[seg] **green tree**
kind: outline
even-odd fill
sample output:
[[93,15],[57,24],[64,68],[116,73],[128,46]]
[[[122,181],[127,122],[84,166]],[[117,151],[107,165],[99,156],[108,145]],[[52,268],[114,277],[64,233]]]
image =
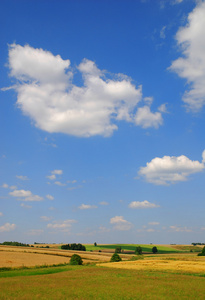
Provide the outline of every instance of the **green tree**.
[[155,255],[158,251],[158,250],[156,246],[155,245],[152,249],[152,251]]
[[198,254],[198,256],[205,256],[205,246],[204,246],[201,253]]
[[95,248],[97,245],[96,241],[94,244]]
[[120,246],[119,246],[115,248],[115,253],[121,253],[121,249],[122,250]]
[[70,261],[70,265],[82,265],[83,263],[81,256],[80,256],[76,254],[74,254],[73,256],[72,254]]
[[118,262],[122,260],[120,256],[116,253],[114,253],[111,258],[110,262]]
[[142,250],[141,246],[137,246],[135,250],[135,254],[140,255],[142,255]]

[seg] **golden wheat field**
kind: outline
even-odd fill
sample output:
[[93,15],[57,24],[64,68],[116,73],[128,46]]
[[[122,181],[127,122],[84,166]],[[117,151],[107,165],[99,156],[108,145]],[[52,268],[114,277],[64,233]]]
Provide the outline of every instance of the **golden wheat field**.
[[28,267],[44,265],[49,265],[65,263],[69,263],[71,256],[75,253],[80,254],[84,262],[84,263],[97,262],[106,262],[110,261],[111,254],[103,253],[97,253],[77,251],[54,249],[47,249],[31,248],[21,247],[21,248],[13,246],[0,246],[0,267],[17,267],[26,266]]
[[143,260],[131,261],[124,261],[116,263],[97,264],[99,265],[112,268],[129,269],[140,270],[165,271],[172,271],[194,273],[201,273],[205,274],[205,258],[200,258],[198,259],[189,257],[188,259],[179,257],[175,259],[164,258],[166,259],[160,258],[156,259],[158,258],[153,259],[149,258]]

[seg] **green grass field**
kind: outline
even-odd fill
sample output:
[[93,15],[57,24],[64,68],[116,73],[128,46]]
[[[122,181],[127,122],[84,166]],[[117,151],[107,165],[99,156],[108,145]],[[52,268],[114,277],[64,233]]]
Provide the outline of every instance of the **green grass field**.
[[[115,248],[120,246],[123,249],[121,250],[125,250],[134,251],[138,245],[139,244],[111,244],[107,245],[96,245],[98,246],[90,245],[86,245],[86,251],[93,251],[106,249],[110,249],[115,250]],[[163,246],[157,246],[158,252],[159,253],[178,253],[186,251],[190,251],[188,250],[183,250],[175,249],[171,247]],[[152,253],[152,249],[154,245],[142,245],[140,244],[141,247],[143,252],[148,252]]]
[[[0,285],[0,299],[91,299],[204,299],[205,291],[205,278],[198,275],[175,274],[167,272],[158,272],[115,269],[93,266],[65,266],[53,268],[20,270],[8,271],[1,272]],[[50,269],[50,274],[45,272],[49,272]]]

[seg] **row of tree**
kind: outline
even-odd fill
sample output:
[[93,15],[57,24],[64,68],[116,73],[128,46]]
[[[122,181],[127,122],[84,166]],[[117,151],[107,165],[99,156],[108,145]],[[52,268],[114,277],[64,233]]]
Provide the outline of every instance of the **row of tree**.
[[0,243],[0,245],[18,246],[29,247],[31,246],[29,244],[19,243],[21,242],[17,242],[13,241],[15,242],[10,241],[6,241],[2,243]]
[[73,244],[69,244],[61,245],[61,249],[66,250],[73,250],[82,251],[86,251],[86,247],[83,245],[79,243],[78,244],[74,243]]

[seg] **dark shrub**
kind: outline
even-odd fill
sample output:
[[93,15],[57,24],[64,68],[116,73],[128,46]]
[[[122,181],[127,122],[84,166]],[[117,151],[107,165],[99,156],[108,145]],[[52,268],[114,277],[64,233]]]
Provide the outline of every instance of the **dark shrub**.
[[72,254],[70,261],[70,265],[82,265],[83,263],[81,256],[80,256],[76,254],[74,254],[73,256]]
[[204,246],[201,253],[198,253],[198,256],[205,256],[205,246]]
[[142,250],[141,246],[137,246],[135,250],[135,254],[140,255],[142,255]]
[[114,253],[111,258],[110,262],[118,262],[122,260],[120,256],[116,253]]
[[158,251],[158,250],[156,246],[155,245],[152,249],[152,251],[155,255]]
[[122,250],[120,246],[119,246],[115,248],[115,253],[121,253],[121,249]]

